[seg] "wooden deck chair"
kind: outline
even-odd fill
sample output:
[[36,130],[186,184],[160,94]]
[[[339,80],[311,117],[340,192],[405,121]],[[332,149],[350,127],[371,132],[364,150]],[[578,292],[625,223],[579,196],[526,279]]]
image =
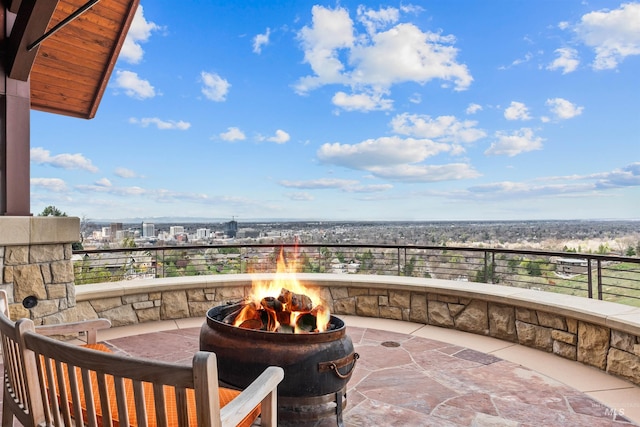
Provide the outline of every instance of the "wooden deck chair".
[[[16,324],[10,319],[8,297],[4,290],[0,290],[0,335],[2,342],[2,352],[4,372],[3,387],[2,427],[12,427],[14,415],[25,427],[41,425],[44,421],[43,405],[39,391],[39,382],[36,374],[37,368],[34,357],[25,356],[24,350],[20,342],[20,331],[16,328]],[[97,343],[97,331],[111,326],[110,322],[106,319],[94,319],[85,321],[56,325],[39,326],[35,329],[40,333],[64,336],[76,335],[82,332],[87,346],[102,349],[103,345]]]
[[277,386],[285,375],[280,367],[269,367],[243,392],[218,387],[217,363],[214,353],[199,351],[194,356],[192,365],[164,362],[93,350],[65,343],[37,333],[31,320],[22,319],[15,323],[22,335],[25,351],[31,351],[41,363],[37,364],[40,388],[40,399],[44,404],[44,413],[47,423],[54,426],[87,425],[158,427],[183,426],[215,427],[224,426],[251,426],[261,412],[260,425],[277,427]]

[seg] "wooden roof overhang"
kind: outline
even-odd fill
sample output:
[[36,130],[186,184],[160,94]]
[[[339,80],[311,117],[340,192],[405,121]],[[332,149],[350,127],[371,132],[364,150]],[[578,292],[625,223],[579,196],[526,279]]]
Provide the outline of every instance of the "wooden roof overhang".
[[[30,78],[31,109],[88,119],[94,118],[139,3],[139,0],[5,0],[9,11],[17,14],[9,40],[7,72],[9,78],[25,81]],[[56,26],[84,7],[89,8],[56,31]],[[53,30],[53,34],[46,38],[38,45],[34,46],[42,37]]]

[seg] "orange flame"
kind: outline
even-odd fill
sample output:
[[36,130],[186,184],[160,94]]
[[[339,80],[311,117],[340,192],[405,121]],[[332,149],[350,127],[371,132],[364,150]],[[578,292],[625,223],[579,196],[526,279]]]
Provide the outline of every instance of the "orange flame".
[[284,248],[281,248],[277,261],[276,274],[274,280],[266,282],[253,280],[251,294],[247,299],[245,306],[235,319],[234,325],[239,326],[244,322],[260,321],[259,309],[270,311],[268,330],[275,331],[279,328],[283,319],[278,317],[278,313],[273,311],[273,307],[265,307],[264,301],[270,302],[278,298],[283,290],[287,290],[296,295],[305,295],[311,299],[311,306],[304,305],[303,310],[294,310],[295,306],[291,302],[283,301],[282,313],[291,313],[287,323],[295,326],[294,333],[305,333],[298,326],[297,321],[299,317],[307,313],[313,314],[316,318],[317,331],[322,332],[326,330],[330,321],[330,311],[321,299],[319,290],[304,286],[295,278],[296,265],[295,261],[288,267],[284,254]]

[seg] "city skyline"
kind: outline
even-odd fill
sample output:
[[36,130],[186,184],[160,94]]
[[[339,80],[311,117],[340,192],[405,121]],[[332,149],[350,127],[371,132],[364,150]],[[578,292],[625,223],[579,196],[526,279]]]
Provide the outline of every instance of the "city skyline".
[[373,8],[358,2],[183,2],[178,9],[173,1],[142,1],[95,118],[87,121],[33,111],[31,118],[31,204],[34,215],[51,204],[70,215],[96,219],[185,217],[253,219],[430,221],[441,220],[637,219],[640,206],[640,84],[640,2],[583,1],[545,2],[386,2]]

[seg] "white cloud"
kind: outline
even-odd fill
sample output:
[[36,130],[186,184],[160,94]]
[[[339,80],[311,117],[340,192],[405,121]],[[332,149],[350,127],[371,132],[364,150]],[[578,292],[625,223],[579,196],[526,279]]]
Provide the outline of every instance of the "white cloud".
[[98,168],[93,165],[91,161],[79,153],[73,154],[59,154],[51,157],[50,151],[40,147],[35,147],[30,150],[30,160],[35,163],[40,164],[47,164],[57,168],[68,169],[66,170],[77,169],[86,170],[94,173],[98,171]]
[[231,84],[226,80],[215,73],[203,72],[201,74],[201,78],[203,85],[202,92],[207,99],[218,102],[225,101],[227,95]]
[[337,179],[321,178],[321,179],[302,181],[293,181],[283,180],[278,183],[283,186],[288,188],[309,189],[336,189],[345,188],[351,186],[357,185],[359,181],[353,180]]
[[466,110],[466,114],[472,115],[480,111],[482,111],[483,107],[481,105],[474,103],[469,104],[469,105]]
[[78,191],[82,192],[101,193],[105,193],[114,195],[119,196],[146,196],[153,192],[152,191],[136,186],[129,187],[125,187],[107,186],[98,183],[90,185],[76,185],[74,188]]
[[288,193],[284,195],[289,199],[293,201],[313,201],[315,198],[311,195],[309,193],[303,192],[297,192],[293,193]]
[[137,178],[139,177],[137,173],[132,170],[123,167],[119,167],[115,169],[114,174],[119,177],[122,178],[128,179]]
[[253,40],[253,52],[259,54],[261,53],[262,49],[262,47],[269,44],[270,30],[270,28],[267,28],[265,33],[256,35]]
[[343,189],[345,192],[354,193],[376,193],[383,192],[389,190],[393,188],[393,184],[372,184],[368,185],[358,185]]
[[[451,45],[455,42],[454,36],[444,36],[439,33],[424,32],[411,23],[398,23],[398,11],[392,8],[373,10],[358,7],[358,18],[366,26],[366,31],[358,33],[348,11],[341,7],[331,9],[316,5],[312,9],[312,25],[304,27],[298,34],[304,53],[304,61],[310,65],[314,75],[302,77],[295,86],[297,93],[303,94],[325,85],[336,84],[348,86],[354,92],[351,96],[341,92],[334,97],[334,104],[360,111],[367,111],[366,108],[383,109],[379,103],[369,102],[387,93],[392,85],[405,82],[424,84],[435,79],[453,83],[455,90],[466,90],[473,80],[466,66],[455,61],[458,50]],[[362,96],[366,92],[368,99]]]
[[333,104],[347,111],[358,111],[391,110],[393,106],[393,101],[390,99],[383,98],[383,93],[376,93],[370,94],[362,93],[349,95],[344,92],[340,91],[333,96],[332,101]]
[[525,104],[520,102],[512,101],[509,107],[505,109],[504,113],[504,117],[508,120],[531,120],[528,109]]
[[432,139],[441,142],[470,143],[486,137],[486,132],[476,128],[478,122],[469,120],[461,121],[457,120],[454,116],[440,116],[434,119],[427,115],[423,115],[403,113],[396,116],[392,119],[391,124],[394,133],[420,138]]
[[316,76],[303,77],[297,86],[297,90],[303,93],[328,83],[347,83],[348,79],[342,75],[344,66],[338,57],[338,50],[352,47],[354,42],[353,23],[347,10],[339,7],[333,10],[315,4],[312,8],[312,27],[304,26],[298,35],[304,51],[304,61],[310,65]]
[[413,93],[409,99],[409,102],[416,104],[420,104],[422,101],[422,97],[420,93]]
[[413,24],[403,23],[396,26],[389,30],[375,34],[371,39],[370,44],[358,44],[351,50],[350,61],[357,65],[351,76],[353,83],[387,87],[396,83],[411,81],[423,84],[434,79],[454,82],[456,90],[466,90],[473,80],[466,66],[455,62],[458,50],[450,45],[455,42],[454,36],[445,36],[435,33],[423,32]]
[[435,182],[476,178],[481,175],[468,164],[460,163],[453,163],[442,165],[424,165],[404,164],[402,165],[374,167],[369,169],[376,177],[399,181],[412,182]]
[[435,142],[428,139],[401,138],[397,136],[366,140],[357,144],[325,143],[318,149],[317,154],[320,161],[355,169],[368,170],[380,166],[388,166],[409,163],[421,162],[427,158],[450,150],[449,145]]
[[578,53],[576,49],[570,48],[560,48],[555,50],[555,52],[558,56],[552,63],[547,66],[547,69],[552,70],[556,70],[561,69],[563,74],[567,74],[576,70],[580,62],[578,58]]
[[111,181],[107,178],[105,177],[95,182],[95,185],[103,187],[111,187],[112,185]]
[[124,60],[130,63],[136,64],[140,62],[144,54],[142,47],[140,43],[147,42],[152,32],[161,28],[154,23],[146,20],[143,11],[143,7],[139,5],[122,47],[120,55]]
[[640,187],[640,162],[636,162],[625,167],[606,172],[583,175],[577,175],[553,177],[541,177],[532,182],[517,182],[505,181],[479,185],[471,187],[460,195],[466,199],[472,198],[479,199],[511,199],[515,197],[552,196],[562,195],[563,196],[597,192],[603,190],[631,187]]
[[597,180],[596,185],[599,188],[610,188],[631,187],[640,186],[640,162],[635,162],[623,168],[614,170],[610,172],[589,175],[588,178]]
[[533,58],[533,54],[531,52],[527,52],[523,58],[518,58],[513,61],[510,65],[509,67],[502,67],[502,69],[518,66],[518,65],[529,62]]
[[140,78],[135,72],[118,70],[116,73],[116,87],[120,88],[125,90],[125,94],[133,98],[142,99],[151,98],[155,96],[155,89],[148,81]]
[[246,138],[245,134],[239,128],[235,127],[229,127],[227,131],[219,134],[220,138],[226,141],[232,142],[234,141],[245,140]]
[[490,147],[485,152],[486,155],[506,155],[510,157],[529,151],[540,150],[542,147],[543,138],[535,137],[531,128],[523,128],[518,131],[515,131],[510,134],[503,132],[496,132],[496,142],[492,143]]
[[586,45],[593,48],[596,55],[592,65],[595,70],[615,69],[627,56],[640,55],[640,27],[639,23],[640,11],[640,3],[630,3],[623,4],[617,9],[596,11],[583,15],[580,22],[576,26],[575,31],[581,41]]
[[[349,193],[373,193],[386,191],[394,187],[390,184],[382,184],[362,185],[356,180],[335,179],[321,178],[321,179],[302,181],[292,181],[284,180],[279,182],[280,185],[289,188],[293,188],[314,190],[333,189],[337,189]],[[296,193],[299,194],[303,194],[307,195],[307,193]]]
[[56,192],[65,192],[67,189],[66,183],[62,179],[56,178],[30,178],[30,184],[32,187],[36,187],[44,189],[49,191]]
[[279,144],[283,144],[289,141],[290,139],[290,135],[286,132],[282,130],[278,129],[275,134],[274,136],[267,138],[267,141],[274,142]]
[[553,114],[559,119],[569,119],[577,116],[582,114],[584,107],[579,107],[567,100],[562,98],[555,98],[553,99],[547,99],[546,104],[550,109]]
[[391,7],[384,8],[380,7],[378,11],[371,9],[367,9],[364,5],[359,5],[357,9],[357,14],[358,20],[366,27],[368,34],[375,34],[375,32],[381,29],[386,28],[399,21],[399,10],[395,8]]
[[158,118],[143,118],[139,119],[135,118],[130,118],[129,122],[133,124],[138,124],[143,127],[147,127],[150,125],[155,125],[157,129],[162,130],[188,130],[192,124],[184,121],[175,121],[171,120],[165,121]]

